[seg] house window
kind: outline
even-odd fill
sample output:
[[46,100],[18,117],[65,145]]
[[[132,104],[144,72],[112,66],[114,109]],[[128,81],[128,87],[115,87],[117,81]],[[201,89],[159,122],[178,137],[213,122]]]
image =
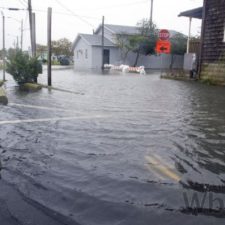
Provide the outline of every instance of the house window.
[[86,48],[85,53],[85,58],[88,59],[88,50]]

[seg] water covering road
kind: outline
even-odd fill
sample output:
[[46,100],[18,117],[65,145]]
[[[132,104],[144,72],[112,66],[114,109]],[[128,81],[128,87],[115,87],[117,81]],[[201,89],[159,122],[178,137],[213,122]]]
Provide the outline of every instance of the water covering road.
[[[37,93],[20,93],[11,81],[6,85],[10,104],[6,107],[0,106],[0,149],[2,165],[0,189],[4,196],[0,193],[0,216],[5,224],[39,224],[43,225],[58,224],[97,225],[152,225],[209,224],[224,224],[225,212],[219,208],[225,200],[225,88],[208,86],[194,82],[180,82],[160,79],[157,73],[144,76],[133,74],[113,74],[101,75],[75,72],[71,70],[53,71],[53,86],[77,92],[71,93],[44,89]],[[191,205],[191,198],[196,195],[202,205]],[[43,74],[39,81],[46,83],[47,77]]]

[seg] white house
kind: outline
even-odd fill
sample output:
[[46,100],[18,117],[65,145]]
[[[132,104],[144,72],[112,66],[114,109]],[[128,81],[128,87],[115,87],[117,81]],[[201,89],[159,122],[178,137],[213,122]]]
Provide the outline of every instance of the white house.
[[[78,35],[74,43],[74,65],[76,69],[96,69],[101,68],[102,62],[102,56],[101,58],[102,52],[101,44],[102,42],[102,37],[99,35],[82,34],[78,34]],[[115,63],[118,58],[118,49],[109,39],[105,38],[104,41],[104,60],[105,64],[114,63]]]
[[[78,34],[73,44],[74,56],[74,65],[75,69],[100,69],[102,65],[102,26],[100,25],[96,30],[94,34]],[[125,63],[121,56],[121,51],[118,47],[116,43],[117,41],[116,36],[121,35],[125,36],[129,36],[139,34],[139,30],[138,27],[132,26],[127,26],[104,24],[104,64],[112,64],[117,65],[124,64],[133,65],[137,54],[130,52],[126,58]],[[162,67],[165,68],[169,68],[171,60],[171,55],[163,55],[163,65],[160,56],[150,56],[140,55],[137,66],[143,65],[147,68],[157,69]],[[183,56],[176,56],[174,68],[183,68]],[[171,36],[178,32],[174,31],[170,31]]]

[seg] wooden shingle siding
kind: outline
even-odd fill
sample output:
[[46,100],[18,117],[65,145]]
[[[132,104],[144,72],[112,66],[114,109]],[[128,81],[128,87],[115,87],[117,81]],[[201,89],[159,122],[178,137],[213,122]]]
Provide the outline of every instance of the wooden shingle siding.
[[202,66],[201,77],[204,79],[209,79],[213,78],[215,81],[218,80],[218,82],[225,82],[225,67],[222,65],[225,65],[225,44],[224,40],[225,20],[225,0],[205,0],[205,12],[204,31],[203,39],[202,60]]
[[203,63],[208,63],[212,62],[214,63],[222,59],[225,53],[225,42],[223,42],[224,37],[225,19],[225,0],[207,0],[206,3],[206,7],[205,30],[203,42],[203,58],[202,56]]

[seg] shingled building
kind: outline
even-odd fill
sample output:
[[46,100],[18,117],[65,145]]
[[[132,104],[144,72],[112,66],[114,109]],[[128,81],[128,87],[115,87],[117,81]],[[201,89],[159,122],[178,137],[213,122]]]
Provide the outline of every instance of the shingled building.
[[208,79],[212,81],[221,83],[225,84],[225,0],[204,0],[203,16],[202,37],[201,53],[200,58],[201,67],[200,70],[200,77],[203,79]]
[[201,41],[199,53],[199,73],[200,79],[212,81],[212,82],[225,85],[225,0],[204,0],[204,4],[202,8],[199,8],[180,13],[180,16],[185,16],[191,18],[202,18],[202,28]]

